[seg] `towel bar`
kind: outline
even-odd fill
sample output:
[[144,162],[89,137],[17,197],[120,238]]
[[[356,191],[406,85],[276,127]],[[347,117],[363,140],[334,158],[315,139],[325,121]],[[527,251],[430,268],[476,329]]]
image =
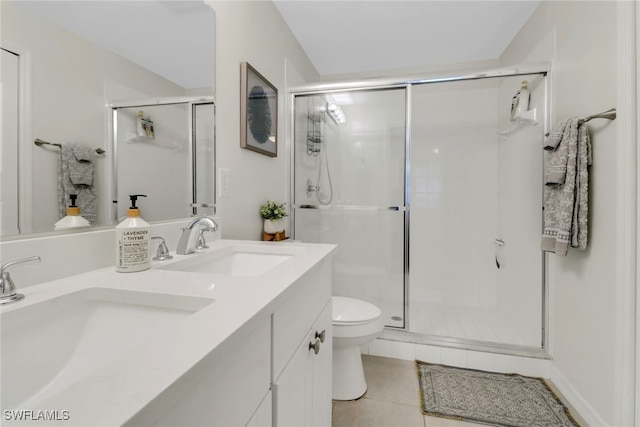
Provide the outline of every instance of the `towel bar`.
[[[51,145],[60,148],[62,147],[62,144],[58,143],[54,143],[45,141],[38,138],[34,140],[34,144],[38,146],[47,145]],[[100,148],[98,148],[95,150],[97,154],[104,154],[105,152],[106,151]]]
[[[615,107],[610,109],[603,112],[588,116],[578,121],[578,125],[583,124],[593,119],[597,118],[601,118],[611,120],[615,120],[617,115],[617,111]],[[545,133],[545,137],[549,136],[549,132]]]

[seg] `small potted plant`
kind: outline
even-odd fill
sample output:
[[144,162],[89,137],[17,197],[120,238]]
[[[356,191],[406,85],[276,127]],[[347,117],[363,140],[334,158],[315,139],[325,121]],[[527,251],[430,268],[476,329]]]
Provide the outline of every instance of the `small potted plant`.
[[278,204],[272,201],[268,201],[260,207],[260,214],[264,221],[264,232],[271,234],[275,234],[284,231],[285,227],[283,218],[287,216],[286,210],[283,204]]

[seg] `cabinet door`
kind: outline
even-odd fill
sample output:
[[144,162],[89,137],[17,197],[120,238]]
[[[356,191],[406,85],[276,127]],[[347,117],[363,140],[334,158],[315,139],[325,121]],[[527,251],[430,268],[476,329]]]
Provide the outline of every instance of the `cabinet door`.
[[[316,321],[294,353],[280,376],[273,385],[274,401],[274,426],[285,427],[320,426],[325,427],[331,425],[332,337],[331,331],[332,319],[331,302],[328,302]],[[324,342],[318,337],[324,330]],[[318,349],[317,355],[314,346]]]
[[315,354],[311,350],[312,358],[312,402],[311,406],[312,410],[312,426],[323,427],[331,426],[332,416],[332,306],[330,301],[325,307],[318,319],[312,330],[311,337],[315,337],[317,332],[319,336],[324,330],[324,342],[321,343],[319,353]]
[[245,427],[272,427],[272,406],[271,391],[269,391],[254,414],[250,420]]
[[311,409],[312,383],[313,377],[311,369],[311,356],[313,352],[309,347],[311,333],[309,332],[299,346],[272,388],[274,403],[274,426],[285,427],[295,427],[310,426],[312,414]]

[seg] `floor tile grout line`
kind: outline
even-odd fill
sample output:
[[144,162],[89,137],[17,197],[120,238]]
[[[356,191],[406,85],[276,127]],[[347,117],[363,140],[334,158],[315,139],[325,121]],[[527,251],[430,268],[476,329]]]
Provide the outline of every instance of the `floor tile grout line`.
[[395,404],[416,408],[422,413],[420,406],[420,402],[419,401],[417,405],[411,404],[404,402],[399,402],[387,399],[377,398],[364,397],[358,400],[365,399],[373,401],[384,402]]

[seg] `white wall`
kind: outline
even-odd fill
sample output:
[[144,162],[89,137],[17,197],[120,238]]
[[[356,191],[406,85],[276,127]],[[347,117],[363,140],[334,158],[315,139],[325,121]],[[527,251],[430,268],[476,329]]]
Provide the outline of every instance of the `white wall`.
[[[216,13],[216,101],[216,146],[217,168],[230,169],[230,191],[227,197],[217,197],[217,215],[222,218],[226,238],[261,240],[262,222],[258,212],[260,205],[268,199],[280,202],[288,202],[289,174],[289,149],[285,142],[286,88],[319,80],[318,74],[272,3],[263,1],[229,1],[209,0]],[[240,63],[247,61],[278,89],[278,127],[277,131],[278,155],[274,158],[240,148]]]
[[[621,414],[616,408],[622,391],[617,387],[620,380],[617,362],[620,356],[616,339],[617,288],[616,283],[616,250],[618,243],[615,230],[617,200],[619,196],[616,191],[617,145],[616,121],[596,120],[590,123],[594,158],[590,173],[589,245],[586,251],[571,250],[566,257],[549,254],[550,322],[550,352],[554,359],[552,378],[581,410],[583,416],[593,425],[619,425]],[[552,100],[553,123],[569,116],[587,116],[616,106],[616,50],[617,2],[543,2],[503,54],[501,62],[505,65],[544,60],[552,62],[553,95]]]
[[[2,43],[29,54],[31,59],[31,110],[31,133],[33,137],[57,143],[78,143],[107,150],[107,154],[96,158],[96,191],[98,195],[98,224],[105,224],[111,207],[107,202],[108,180],[109,151],[105,107],[107,101],[155,96],[173,96],[184,95],[184,89],[160,77],[45,20],[12,2],[2,2]],[[23,140],[32,156],[33,168],[33,232],[51,231],[58,218],[58,196],[57,183],[58,149],[34,146],[33,140]]]

